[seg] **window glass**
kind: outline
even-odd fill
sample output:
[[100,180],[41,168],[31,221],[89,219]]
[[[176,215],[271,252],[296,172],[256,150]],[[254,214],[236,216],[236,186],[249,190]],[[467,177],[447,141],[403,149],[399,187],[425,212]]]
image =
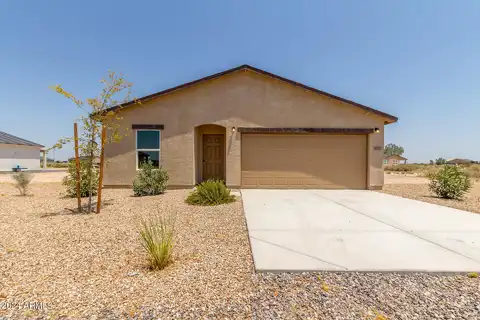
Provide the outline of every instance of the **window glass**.
[[139,130],[136,132],[137,142],[137,169],[140,169],[145,162],[152,161],[153,166],[159,168],[160,164],[160,130]]
[[141,168],[143,163],[144,163],[150,160],[153,164],[155,167],[159,167],[160,162],[159,161],[160,152],[158,151],[138,151],[138,167]]
[[137,131],[137,149],[159,149],[160,145],[160,137],[159,139],[160,132],[156,130],[146,130],[144,131]]

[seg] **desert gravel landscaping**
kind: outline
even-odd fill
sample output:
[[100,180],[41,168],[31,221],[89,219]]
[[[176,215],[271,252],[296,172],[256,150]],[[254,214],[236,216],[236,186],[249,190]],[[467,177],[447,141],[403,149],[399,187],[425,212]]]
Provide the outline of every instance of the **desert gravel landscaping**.
[[[188,190],[175,190],[159,196],[135,198],[130,190],[105,190],[105,203],[101,215],[72,214],[68,209],[75,209],[75,200],[62,198],[59,194],[64,190],[59,183],[32,183],[33,196],[19,197],[15,188],[9,183],[0,183],[0,318],[15,319],[29,318],[48,319],[282,319],[375,319],[375,311],[389,319],[480,319],[480,280],[462,275],[394,274],[384,273],[302,273],[254,274],[244,217],[241,202],[213,207],[188,206],[183,202]],[[134,217],[158,209],[164,212],[175,212],[177,216],[177,237],[173,263],[161,271],[150,271],[136,233]],[[43,302],[48,306],[42,310],[7,308],[12,302]]]
[[[1,256],[0,265],[0,293],[4,298],[4,302],[21,301],[44,302],[49,309],[34,313],[24,310],[0,310],[0,316],[5,314],[14,318],[39,314],[43,316],[81,318],[88,318],[92,315],[114,319],[138,315],[147,309],[151,309],[166,318],[193,318],[215,315],[230,318],[248,318],[251,312],[248,301],[252,285],[252,267],[241,202],[237,202],[226,206],[206,207],[189,206],[183,203],[187,190],[171,191],[161,196],[137,198],[131,196],[131,190],[105,190],[105,206],[101,214],[72,214],[64,208],[75,208],[75,200],[60,198],[61,184],[32,184],[32,197],[16,197],[17,191],[10,185],[0,183],[0,235]],[[162,271],[152,272],[147,269],[146,257],[137,238],[134,217],[157,209],[177,213],[177,236],[173,263]]]
[[480,213],[480,182],[475,183],[472,188],[462,201],[445,199],[437,197],[429,190],[428,183],[424,178],[418,178],[426,181],[423,183],[418,183],[410,177],[404,177],[413,183],[405,183],[401,182],[392,184],[386,184],[381,192],[421,201],[437,204],[471,212]]

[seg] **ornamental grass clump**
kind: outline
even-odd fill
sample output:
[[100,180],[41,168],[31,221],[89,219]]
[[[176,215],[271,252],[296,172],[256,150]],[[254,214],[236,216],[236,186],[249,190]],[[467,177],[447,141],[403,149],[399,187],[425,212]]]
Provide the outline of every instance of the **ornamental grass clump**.
[[22,172],[15,173],[12,177],[15,181],[15,186],[19,191],[21,196],[26,196],[28,192],[29,188],[29,185],[33,177],[32,173],[28,172],[20,171]]
[[175,216],[173,215],[153,214],[155,215],[143,216],[138,219],[137,226],[141,244],[148,256],[149,265],[152,270],[160,270],[164,268],[172,261],[173,243],[175,231]]
[[471,187],[471,183],[469,175],[458,165],[444,165],[437,173],[431,174],[427,177],[431,180],[430,181],[429,187],[431,191],[441,198],[450,199],[454,199],[458,200],[462,199],[465,194]]
[[223,204],[230,203],[235,201],[235,196],[231,194],[229,189],[225,186],[224,182],[220,180],[208,180],[199,184],[188,196],[185,201],[190,205],[211,206]]

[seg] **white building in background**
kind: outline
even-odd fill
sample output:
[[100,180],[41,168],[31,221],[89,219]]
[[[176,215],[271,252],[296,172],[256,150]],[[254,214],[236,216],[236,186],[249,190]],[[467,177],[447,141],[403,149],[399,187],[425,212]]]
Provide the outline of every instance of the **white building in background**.
[[15,167],[25,168],[29,170],[40,170],[40,156],[41,152],[44,152],[44,146],[0,131],[0,171],[12,171]]

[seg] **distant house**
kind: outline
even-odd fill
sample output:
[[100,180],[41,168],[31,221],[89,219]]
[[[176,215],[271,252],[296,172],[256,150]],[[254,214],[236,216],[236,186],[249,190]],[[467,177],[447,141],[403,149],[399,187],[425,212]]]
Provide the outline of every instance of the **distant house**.
[[406,164],[408,159],[398,155],[392,155],[390,156],[384,156],[383,164],[384,166],[388,166],[402,164]]
[[41,152],[44,152],[44,146],[34,142],[0,131],[0,171],[12,171],[13,168],[17,167],[26,168],[30,170],[36,170],[40,169],[40,162],[39,157]]
[[475,163],[475,161],[469,159],[465,159],[455,158],[454,159],[450,159],[446,161],[446,164],[468,164]]

